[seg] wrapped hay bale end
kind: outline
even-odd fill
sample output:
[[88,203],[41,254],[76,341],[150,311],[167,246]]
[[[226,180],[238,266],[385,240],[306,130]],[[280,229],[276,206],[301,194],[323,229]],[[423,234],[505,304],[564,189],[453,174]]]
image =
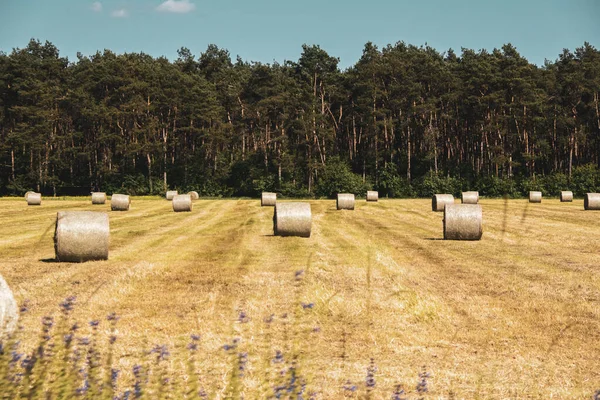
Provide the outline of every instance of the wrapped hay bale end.
[[107,198],[106,193],[102,192],[92,192],[91,196],[92,200],[92,204],[97,204],[95,205],[101,204],[105,204]]
[[371,202],[377,202],[378,200],[378,192],[376,191],[367,191],[366,200],[366,201]]
[[180,195],[175,195],[172,200],[173,212],[191,212],[193,207],[192,199],[191,195],[187,194]]
[[449,194],[434,194],[432,198],[432,211],[439,212],[444,211],[444,208],[446,204],[454,204],[454,199],[453,195]]
[[297,202],[279,202],[274,206],[273,227],[275,236],[291,236],[310,237],[311,233],[312,221],[311,207],[309,203]]
[[111,197],[111,210],[114,211],[128,211],[129,209],[130,203],[131,203],[129,195],[117,194],[113,194]]
[[276,205],[277,195],[276,193],[268,192],[262,192],[261,197],[261,207],[268,206],[274,206]]
[[529,194],[529,202],[532,203],[541,203],[542,201],[542,192],[540,191],[530,191]]
[[62,262],[81,262],[93,260],[108,260],[109,237],[110,233],[109,228],[109,219],[107,213],[103,212],[85,211],[65,211],[57,213],[56,226],[54,240],[56,260]]
[[584,209],[587,210],[600,210],[600,193],[586,193],[584,197]]
[[166,199],[169,200],[173,200],[174,196],[175,196],[179,193],[176,190],[174,191],[167,191],[166,194]]
[[2,276],[0,274],[0,341],[10,334],[13,333],[16,327],[18,318],[18,308],[12,292],[10,288]]
[[41,202],[42,198],[41,193],[38,193],[32,192],[28,194],[26,198],[28,206],[29,205],[41,205]]
[[446,204],[444,211],[443,229],[445,240],[480,240],[482,235],[482,209],[480,205],[474,204]]
[[573,200],[573,195],[572,191],[561,191],[560,194],[560,201],[563,202],[572,202]]
[[464,204],[478,204],[479,196],[479,195],[478,191],[468,191],[466,192],[462,192],[461,197],[461,203]]
[[354,210],[355,206],[355,194],[342,193],[337,195],[336,206],[337,210]]
[[191,196],[192,200],[198,200],[199,198],[199,194],[195,191],[191,191],[187,194]]
[[31,194],[36,193],[32,191],[29,191],[25,193],[24,197],[27,202],[27,199],[30,193]]

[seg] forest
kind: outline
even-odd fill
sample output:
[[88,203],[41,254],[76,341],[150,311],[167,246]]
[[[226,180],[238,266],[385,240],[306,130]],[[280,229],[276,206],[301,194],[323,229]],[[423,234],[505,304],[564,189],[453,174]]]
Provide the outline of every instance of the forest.
[[491,51],[462,48],[460,54],[400,42],[380,48],[367,42],[358,62],[342,71],[338,59],[317,45],[303,45],[299,60],[268,64],[232,58],[228,51],[212,44],[198,56],[186,48],[179,49],[176,61],[140,53],[116,54],[109,50],[68,61],[52,43],[32,39],[26,47],[0,53],[0,195],[21,195],[32,188],[46,195],[84,194],[95,190],[143,195],[164,193],[165,189],[195,190],[205,197],[254,196],[267,189],[287,197],[329,197],[342,190],[359,194],[372,187],[388,197],[430,196],[434,192],[456,192],[473,189],[486,196],[518,196],[533,188],[555,196],[558,190],[572,190],[577,194],[600,190],[600,52],[587,42],[574,50],[567,49],[541,67],[531,63],[510,44]]

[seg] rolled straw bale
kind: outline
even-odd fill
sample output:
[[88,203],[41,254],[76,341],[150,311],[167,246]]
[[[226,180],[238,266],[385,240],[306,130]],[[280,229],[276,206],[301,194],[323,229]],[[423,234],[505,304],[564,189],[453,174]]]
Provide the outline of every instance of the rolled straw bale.
[[338,211],[339,210],[354,210],[355,204],[355,194],[341,193],[337,195],[336,206]]
[[529,194],[529,202],[532,203],[541,203],[542,199],[542,192],[540,191],[530,191]]
[[131,201],[129,195],[117,194],[113,194],[111,197],[111,210],[114,211],[128,211]]
[[176,190],[174,191],[167,191],[166,194],[166,198],[167,200],[171,200],[179,193]]
[[560,201],[563,202],[572,202],[573,200],[573,195],[572,191],[561,191],[560,194]]
[[449,194],[434,194],[432,198],[432,211],[440,212],[443,211],[446,204],[454,204],[454,199],[453,195]]
[[191,196],[192,200],[198,200],[199,198],[199,194],[195,191],[190,191],[188,194]]
[[378,192],[376,191],[367,191],[366,200],[366,201],[371,202],[377,202],[378,200]]
[[444,211],[443,227],[445,240],[480,240],[482,235],[482,206],[475,204],[446,204]]
[[36,193],[32,191],[27,191],[29,192],[26,192],[24,196],[24,197],[26,201],[29,195],[30,194]]
[[175,195],[172,200],[173,211],[178,212],[191,212],[193,207],[192,199],[191,195],[187,194],[183,194],[179,195]]
[[93,260],[104,260],[108,259],[109,238],[110,233],[109,228],[109,221],[108,214],[104,212],[84,211],[62,211],[57,213],[56,226],[54,240],[56,261],[65,262],[81,262]]
[[600,210],[600,193],[586,193],[584,199],[584,209],[587,210]]
[[92,192],[91,196],[92,200],[92,204],[105,204],[107,197],[106,198],[106,193],[102,192]]
[[29,193],[26,199],[28,205],[41,205],[41,193],[38,193],[32,192],[30,193]]
[[15,330],[18,318],[18,308],[12,292],[10,288],[2,276],[0,274],[0,341],[6,335],[10,334]]
[[276,204],[277,195],[276,193],[268,192],[262,192],[261,197],[261,206],[275,206]]
[[309,203],[297,202],[277,202],[274,208],[273,224],[274,234],[277,236],[291,236],[310,237],[311,233],[312,220],[311,207]]
[[461,195],[461,203],[464,204],[478,204],[479,196],[479,195],[478,191],[468,191],[466,192],[462,192]]

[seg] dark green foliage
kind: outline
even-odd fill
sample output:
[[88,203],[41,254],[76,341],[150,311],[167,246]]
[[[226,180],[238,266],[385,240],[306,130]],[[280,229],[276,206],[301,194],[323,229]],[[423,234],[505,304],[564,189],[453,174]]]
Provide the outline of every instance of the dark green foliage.
[[329,161],[327,165],[322,170],[319,176],[315,190],[315,194],[319,197],[335,198],[338,193],[352,193],[358,196],[365,196],[367,190],[370,190],[371,186],[368,182],[363,182],[362,177],[352,172],[348,164],[336,158]]

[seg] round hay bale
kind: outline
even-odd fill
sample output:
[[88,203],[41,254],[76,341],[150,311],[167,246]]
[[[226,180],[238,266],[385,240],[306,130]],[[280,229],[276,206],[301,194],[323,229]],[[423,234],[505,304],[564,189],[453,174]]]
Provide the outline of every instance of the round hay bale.
[[62,262],[81,262],[93,260],[108,260],[109,236],[110,235],[108,214],[104,212],[84,211],[62,211],[57,213],[56,226],[54,240],[56,260]]
[[268,206],[274,206],[276,205],[277,195],[276,193],[268,192],[262,192],[261,197],[261,207]]
[[130,197],[129,195],[117,194],[113,194],[111,197],[111,210],[114,211],[128,211],[131,202]]
[[468,191],[466,192],[462,192],[461,195],[461,203],[464,204],[478,204],[479,196],[479,195],[478,191]]
[[600,210],[600,193],[586,193],[584,197],[584,209],[587,210]]
[[453,195],[449,194],[434,194],[432,198],[432,211],[439,212],[444,211],[444,208],[446,204],[454,204],[454,199]]
[[16,327],[19,314],[18,313],[18,308],[12,292],[10,288],[2,276],[0,274],[0,341],[7,335],[13,333]]
[[178,212],[191,212],[193,207],[192,199],[191,195],[187,194],[180,195],[175,195],[172,200],[173,211]]
[[166,199],[169,200],[173,200],[174,196],[175,196],[179,193],[176,190],[174,191],[167,191],[166,194]]
[[187,194],[191,196],[192,200],[198,200],[199,198],[199,194],[195,191],[191,191]]
[[102,192],[92,192],[91,196],[92,200],[92,204],[105,204],[107,198],[106,193]]
[[26,192],[24,196],[24,197],[26,201],[29,195],[30,194],[36,193],[32,191],[27,191],[29,192]]
[[354,210],[355,206],[355,194],[342,193],[337,195],[336,206],[338,211],[339,210]]
[[560,194],[560,201],[563,202],[572,202],[573,200],[573,195],[572,191],[561,191]]
[[366,201],[371,202],[377,202],[378,200],[378,192],[376,191],[367,191],[366,200]]
[[310,237],[311,233],[312,220],[311,207],[309,203],[297,202],[286,202],[284,203],[278,202],[274,208],[273,224],[274,236],[291,236]]
[[26,198],[28,206],[29,205],[41,205],[41,200],[42,198],[41,193],[38,193],[32,192],[28,194]]
[[530,191],[529,194],[529,202],[532,203],[541,203],[542,199],[542,192],[540,191]]
[[480,240],[482,235],[482,206],[475,204],[447,204],[444,209],[443,229],[445,240]]

